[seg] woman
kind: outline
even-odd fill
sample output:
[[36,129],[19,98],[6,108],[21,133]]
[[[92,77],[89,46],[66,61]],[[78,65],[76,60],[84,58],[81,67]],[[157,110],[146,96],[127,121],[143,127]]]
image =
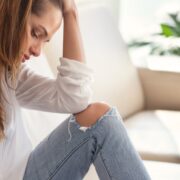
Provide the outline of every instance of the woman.
[[[103,103],[90,103],[91,92],[89,86],[91,79],[91,70],[84,62],[85,58],[78,23],[78,18],[76,6],[73,0],[0,0],[0,98],[0,180],[51,180],[76,180],[83,179],[88,170],[92,162],[95,165],[99,178],[103,180],[145,180],[150,179],[138,155],[131,144],[116,108]],[[73,114],[69,117],[33,150],[25,128],[22,122],[20,112],[20,106],[33,109],[52,112],[67,113]],[[64,23],[64,33],[63,56],[60,60],[61,64],[58,67],[58,74],[56,79],[50,79],[37,75],[27,67],[24,62],[32,56],[39,56],[43,45],[50,40],[52,36],[61,25],[63,19]]]

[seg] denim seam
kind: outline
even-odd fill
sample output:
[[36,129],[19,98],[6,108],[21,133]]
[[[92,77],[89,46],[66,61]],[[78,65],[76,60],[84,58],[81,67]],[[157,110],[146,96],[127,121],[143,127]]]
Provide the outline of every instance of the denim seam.
[[90,137],[87,138],[77,146],[73,149],[72,150],[69,154],[66,154],[68,155],[64,158],[65,159],[60,162],[58,163],[57,164],[56,168],[53,173],[51,173],[48,179],[49,180],[50,180],[55,176],[58,171],[63,165],[71,156],[75,151],[76,151],[83,145],[89,141]]
[[102,152],[100,152],[100,156],[105,169],[106,169],[106,171],[110,179],[111,179],[111,176],[107,167],[105,164],[102,154]]

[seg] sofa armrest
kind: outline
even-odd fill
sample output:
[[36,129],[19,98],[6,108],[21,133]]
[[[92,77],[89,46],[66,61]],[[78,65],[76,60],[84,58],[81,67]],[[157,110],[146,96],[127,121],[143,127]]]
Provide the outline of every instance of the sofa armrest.
[[152,70],[145,68],[138,68],[138,72],[140,77],[144,93],[145,101],[145,108],[148,109],[161,109],[176,110],[180,110],[180,73],[174,72],[158,71]]

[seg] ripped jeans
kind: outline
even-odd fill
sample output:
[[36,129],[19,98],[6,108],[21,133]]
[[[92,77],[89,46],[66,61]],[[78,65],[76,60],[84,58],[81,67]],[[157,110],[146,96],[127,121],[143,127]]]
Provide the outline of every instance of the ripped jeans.
[[40,143],[30,155],[23,180],[82,180],[88,171],[89,167],[93,163],[94,165],[100,180],[149,180],[150,178],[140,158],[129,139],[121,118],[116,108],[112,107],[109,111],[104,114],[95,124],[88,128],[79,126],[73,114],[69,117],[61,124],[46,138]]

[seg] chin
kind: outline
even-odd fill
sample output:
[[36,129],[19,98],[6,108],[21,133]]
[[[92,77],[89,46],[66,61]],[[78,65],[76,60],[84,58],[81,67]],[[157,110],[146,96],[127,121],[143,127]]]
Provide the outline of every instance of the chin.
[[27,60],[24,59],[22,59],[22,63],[23,63]]

